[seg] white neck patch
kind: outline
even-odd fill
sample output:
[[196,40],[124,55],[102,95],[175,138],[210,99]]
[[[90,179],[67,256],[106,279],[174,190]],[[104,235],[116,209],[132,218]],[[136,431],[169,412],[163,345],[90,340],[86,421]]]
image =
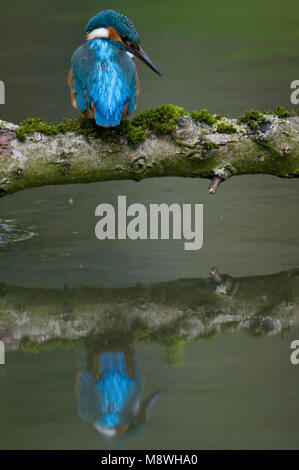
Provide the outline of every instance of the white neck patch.
[[87,39],[90,40],[97,38],[109,38],[109,32],[107,28],[97,28],[92,31],[87,35]]

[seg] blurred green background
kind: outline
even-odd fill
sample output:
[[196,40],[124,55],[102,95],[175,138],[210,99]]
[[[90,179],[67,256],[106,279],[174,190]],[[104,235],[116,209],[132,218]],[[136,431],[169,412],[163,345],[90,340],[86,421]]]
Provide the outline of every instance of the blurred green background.
[[269,0],[242,2],[235,0],[166,1],[148,0],[141,1],[123,0],[110,1],[80,0],[28,0],[24,2],[16,0],[1,5],[0,28],[0,77],[7,85],[6,106],[1,108],[2,117],[15,121],[33,115],[56,121],[74,113],[69,102],[66,80],[71,54],[85,39],[85,27],[90,17],[102,9],[113,8],[127,15],[135,24],[140,34],[143,47],[163,71],[163,79],[159,78],[142,64],[138,64],[142,88],[138,111],[168,102],[184,106],[188,109],[207,107],[213,112],[236,115],[251,107],[267,109],[280,104],[290,108],[290,82],[298,78],[299,40],[298,24],[299,6],[297,0]]

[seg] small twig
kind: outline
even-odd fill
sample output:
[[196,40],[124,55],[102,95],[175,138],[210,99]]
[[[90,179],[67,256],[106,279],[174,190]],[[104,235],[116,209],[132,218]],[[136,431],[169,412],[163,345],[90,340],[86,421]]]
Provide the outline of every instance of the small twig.
[[214,176],[212,179],[208,190],[210,194],[215,194],[223,180],[224,179],[218,176]]

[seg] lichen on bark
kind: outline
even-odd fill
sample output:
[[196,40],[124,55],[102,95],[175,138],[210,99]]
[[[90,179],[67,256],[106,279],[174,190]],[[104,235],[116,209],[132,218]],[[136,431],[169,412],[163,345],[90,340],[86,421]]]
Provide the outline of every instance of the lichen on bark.
[[66,120],[54,126],[39,119],[29,119],[22,122],[20,126],[0,120],[0,196],[6,196],[26,188],[54,184],[85,183],[110,180],[131,179],[138,181],[144,178],[168,176],[199,177],[212,179],[216,176],[224,180],[236,175],[261,173],[285,177],[299,177],[299,117],[291,114],[279,106],[276,111],[263,114],[254,110],[250,110],[238,119],[229,119],[218,114],[212,115],[206,110],[188,112],[182,108],[171,105],[166,105],[138,115],[131,121],[125,121],[116,129],[103,129],[84,118]]

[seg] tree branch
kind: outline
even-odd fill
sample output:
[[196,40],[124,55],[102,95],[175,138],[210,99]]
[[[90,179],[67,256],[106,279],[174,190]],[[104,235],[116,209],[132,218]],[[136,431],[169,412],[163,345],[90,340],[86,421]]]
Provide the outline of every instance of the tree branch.
[[211,194],[215,193],[219,183],[235,175],[250,174],[267,174],[282,177],[299,177],[299,116],[281,118],[275,115],[260,115],[262,120],[243,122],[231,119],[213,117],[214,123],[210,125],[192,119],[191,115],[182,115],[175,125],[169,126],[166,133],[157,135],[154,130],[155,126],[142,130],[146,137],[144,141],[133,147],[126,133],[110,130],[108,135],[98,137],[81,135],[75,132],[65,132],[62,125],[57,125],[58,132],[52,135],[36,132],[29,133],[24,142],[17,139],[18,126],[0,120],[0,197],[28,188],[46,185],[77,183],[86,183],[111,180],[131,179],[139,181],[144,178],[168,176],[195,177],[208,178],[212,180],[209,190]]

